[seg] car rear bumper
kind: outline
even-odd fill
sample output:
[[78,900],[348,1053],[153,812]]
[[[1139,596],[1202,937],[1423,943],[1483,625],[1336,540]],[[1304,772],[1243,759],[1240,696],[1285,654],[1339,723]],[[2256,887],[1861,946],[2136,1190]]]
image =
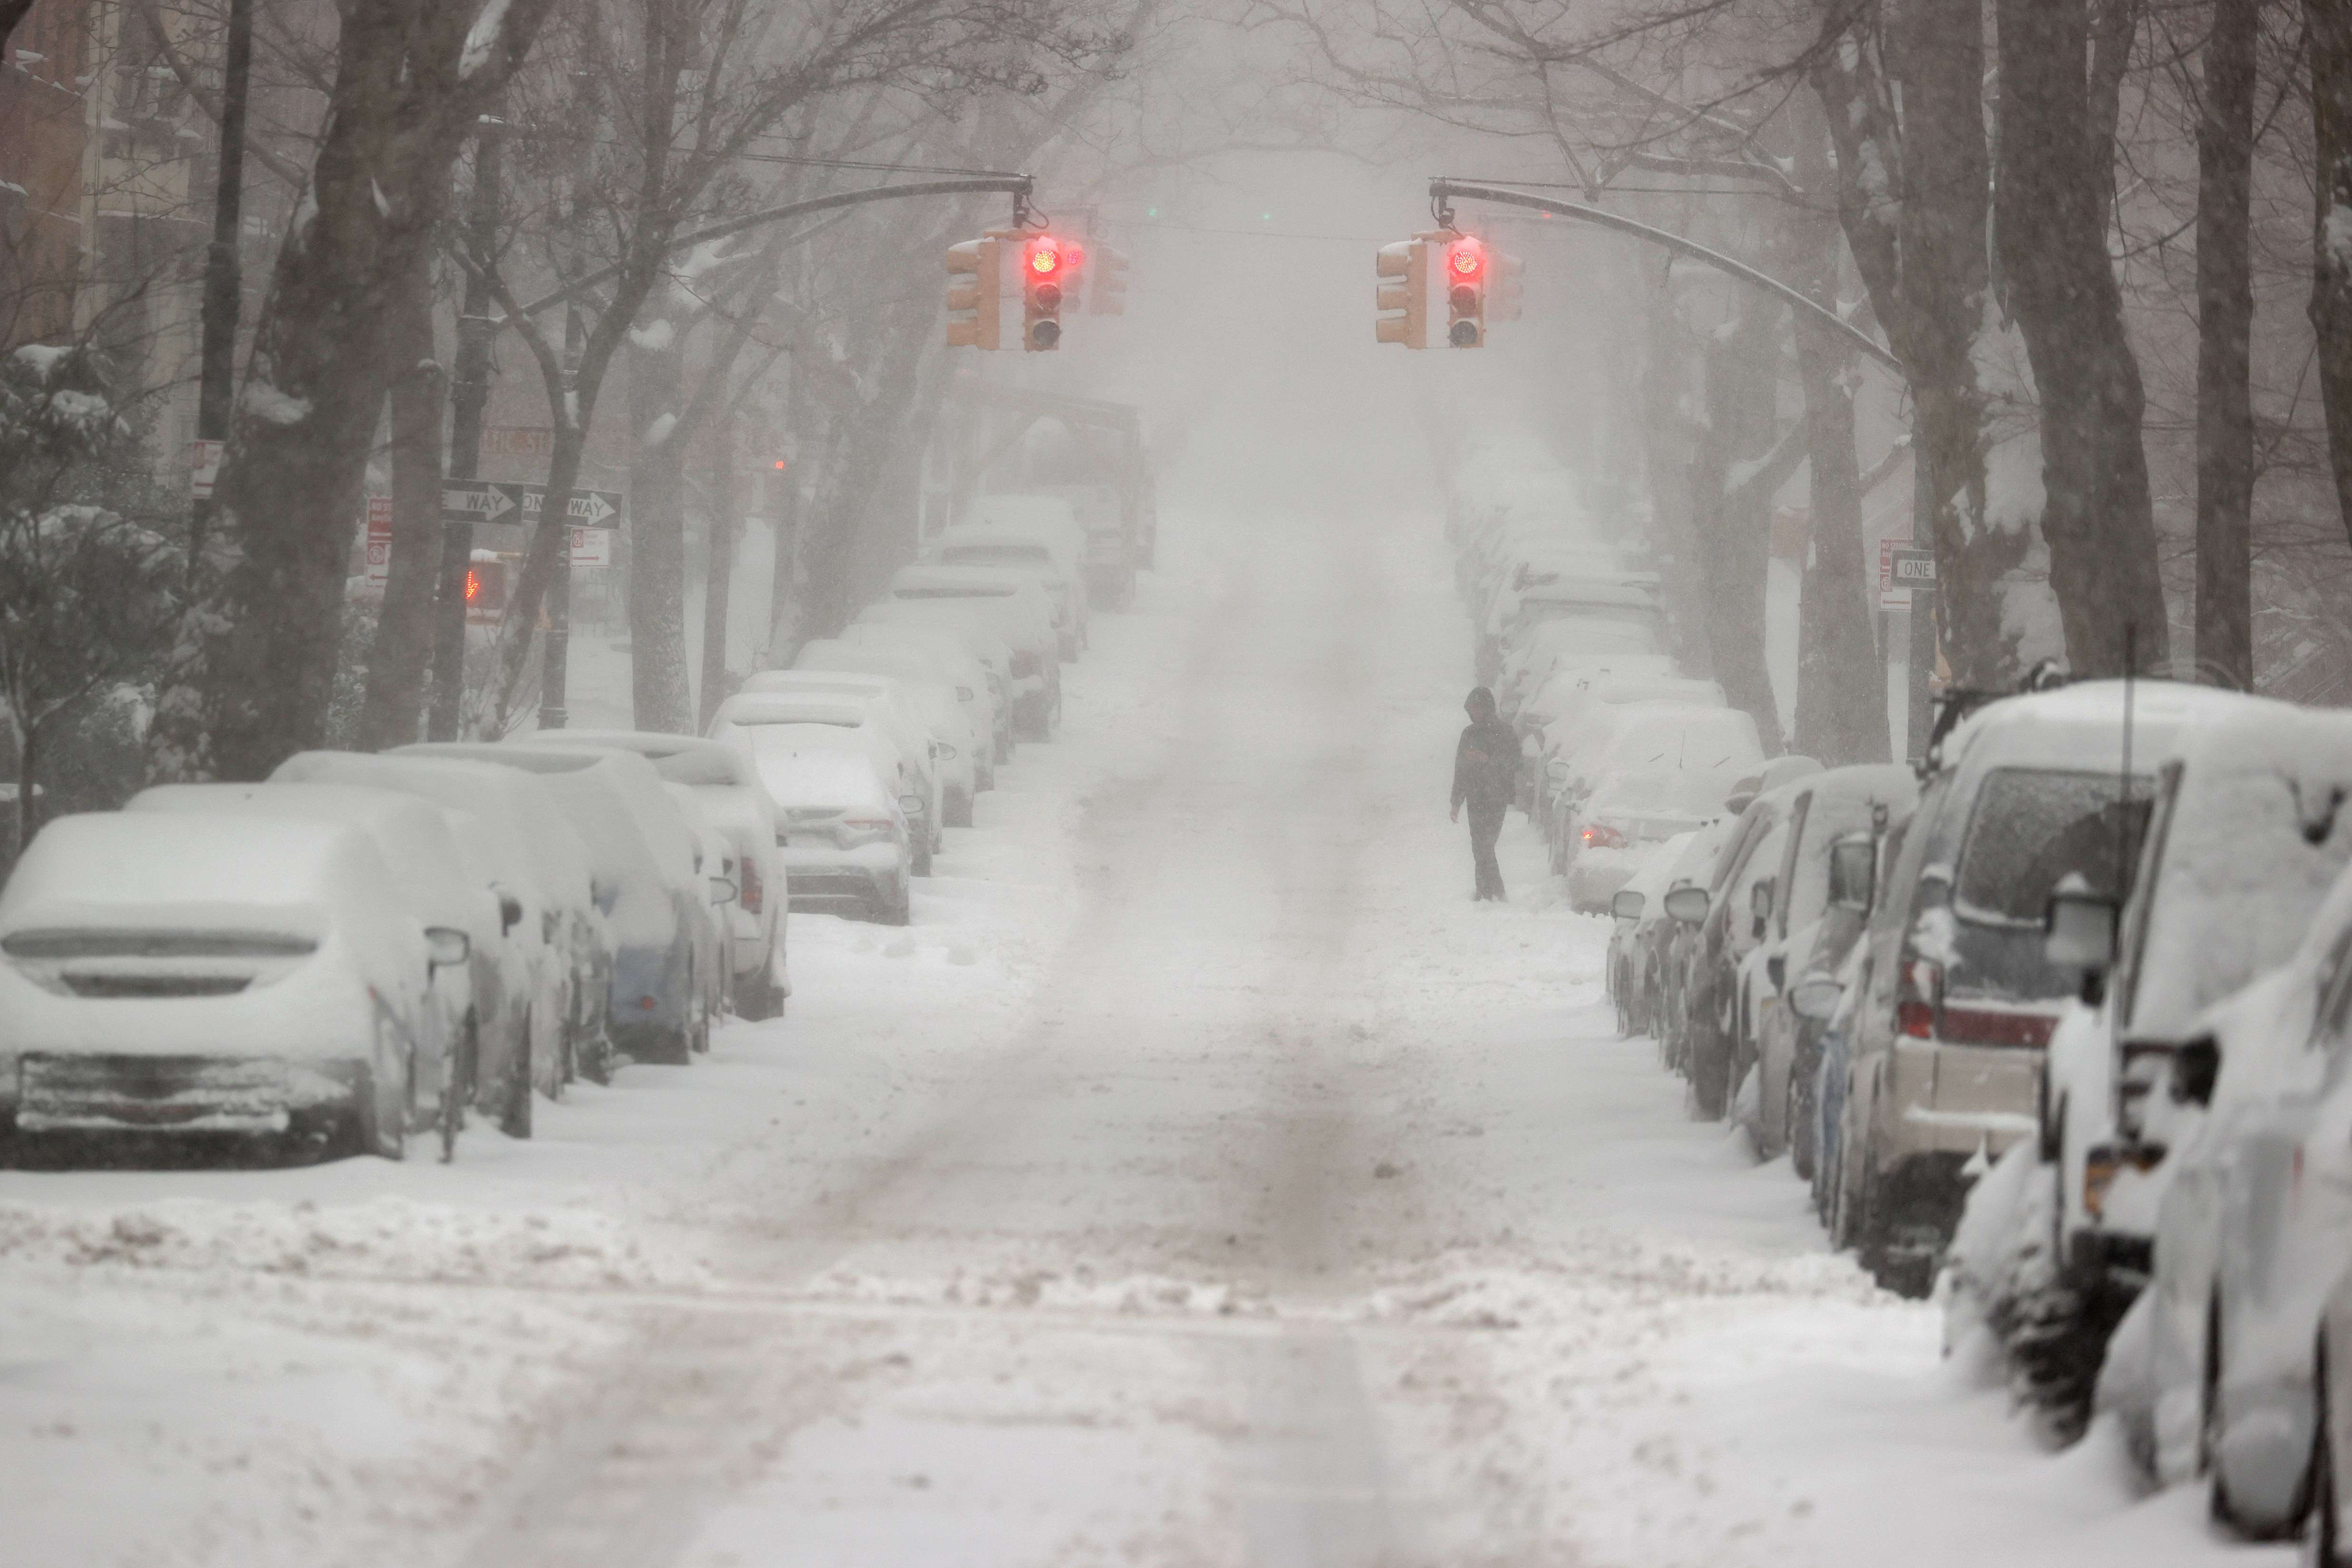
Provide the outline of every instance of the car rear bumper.
[[832,846],[792,844],[782,850],[788,874],[792,909],[819,913],[862,912],[894,901],[905,885],[910,870],[896,843],[879,842],[845,850]]
[[255,1134],[282,1133],[316,1115],[341,1112],[363,1101],[370,1079],[370,1064],[362,1055],[303,1058],[260,1054],[177,1055],[49,1051],[0,1056],[0,1112],[10,1112],[19,1131]]
[[1898,1037],[1890,1054],[1889,1113],[1885,1129],[1888,1155],[1895,1159],[1932,1153],[1970,1155],[1980,1150],[1996,1158],[2020,1138],[2037,1134],[2042,1051],[2026,1046],[1975,1046]]

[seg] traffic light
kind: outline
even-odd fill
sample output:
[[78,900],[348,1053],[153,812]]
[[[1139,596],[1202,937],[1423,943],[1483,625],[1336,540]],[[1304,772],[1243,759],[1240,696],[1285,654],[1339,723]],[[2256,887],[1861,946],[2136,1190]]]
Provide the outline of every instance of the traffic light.
[[1486,315],[1488,321],[1516,321],[1522,316],[1525,263],[1521,258],[1494,250],[1489,256],[1490,280],[1488,284]]
[[1487,252],[1484,243],[1474,236],[1461,235],[1445,242],[1443,251],[1448,320],[1446,342],[1454,348],[1479,348],[1484,340],[1486,289],[1489,267]]
[[1096,315],[1123,315],[1129,260],[1125,255],[1107,246],[1097,246],[1090,257],[1090,269],[1094,274],[1088,303],[1089,313]]
[[1024,350],[1045,351],[1057,349],[1061,332],[1059,316],[1064,301],[1064,283],[1070,269],[1071,249],[1068,242],[1052,235],[1041,234],[1028,237],[1022,251],[1020,269],[1024,299]]
[[1427,347],[1431,246],[1419,235],[1412,239],[1381,246],[1376,258],[1378,317],[1376,322],[1376,340],[1418,350]]
[[1001,347],[1002,262],[998,240],[992,236],[950,246],[945,263],[949,277],[946,345],[993,350]]

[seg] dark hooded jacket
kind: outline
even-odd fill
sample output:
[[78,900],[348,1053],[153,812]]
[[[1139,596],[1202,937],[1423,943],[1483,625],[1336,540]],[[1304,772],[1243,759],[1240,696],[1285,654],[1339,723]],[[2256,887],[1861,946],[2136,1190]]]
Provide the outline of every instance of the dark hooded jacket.
[[1518,740],[1511,727],[1498,717],[1495,700],[1488,687],[1475,687],[1464,705],[1473,722],[1464,730],[1458,744],[1452,798],[1454,809],[1467,804],[1475,810],[1499,810],[1513,800],[1521,757]]

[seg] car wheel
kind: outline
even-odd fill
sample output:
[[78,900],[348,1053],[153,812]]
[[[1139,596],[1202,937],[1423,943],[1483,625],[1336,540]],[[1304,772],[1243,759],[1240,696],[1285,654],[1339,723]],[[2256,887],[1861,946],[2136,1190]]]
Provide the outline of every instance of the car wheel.
[[957,799],[949,808],[946,813],[946,825],[960,828],[971,828],[973,824],[973,809],[971,800],[968,796]]
[[372,1093],[367,1096],[368,1111],[365,1130],[368,1144],[373,1153],[388,1160],[397,1161],[404,1159],[407,1128],[415,1105],[415,1060],[412,1051],[404,1067],[400,1101],[394,1114],[387,1117],[383,1113],[377,1096]]
[[739,979],[736,990],[738,1016],[749,1021],[762,1021],[775,1018],[781,1010],[779,989],[772,979],[772,957],[751,977]]
[[478,1016],[469,1014],[457,1051],[445,1069],[438,1121],[442,1164],[453,1161],[456,1144],[464,1128],[466,1105],[476,1091],[479,1038]]
[[903,879],[893,894],[886,898],[880,906],[877,915],[879,923],[904,927],[911,923],[911,890]]
[[913,852],[912,875],[927,877],[932,874],[934,856],[933,849],[928,841]]
[[500,1098],[500,1131],[509,1137],[528,1139],[532,1135],[535,1100],[531,1064],[534,1029],[532,1015],[526,1014],[520,1034],[522,1048],[508,1067]]

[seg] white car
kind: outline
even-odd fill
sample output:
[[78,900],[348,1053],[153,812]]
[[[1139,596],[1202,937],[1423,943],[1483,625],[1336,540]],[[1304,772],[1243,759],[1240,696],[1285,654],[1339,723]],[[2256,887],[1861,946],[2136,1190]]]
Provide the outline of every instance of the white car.
[[866,606],[841,634],[847,641],[889,641],[910,634],[929,639],[950,638],[983,667],[993,712],[994,760],[1001,764],[1013,756],[1017,740],[1015,695],[1019,683],[1013,672],[1018,657],[1009,639],[988,613],[953,601],[914,601],[886,599]]
[[967,521],[943,529],[929,542],[926,558],[949,565],[1002,568],[1034,578],[1052,599],[1061,656],[1066,661],[1077,658],[1089,641],[1090,615],[1086,593],[1084,535],[1072,517],[1064,528],[1035,521]]
[[428,1030],[433,974],[469,960],[464,931],[422,927],[409,916],[380,850],[360,829],[313,821],[106,812],[58,818],[40,830],[0,895],[0,1108],[17,1134],[147,1133],[181,1138],[282,1139],[333,1155],[371,1153],[398,1159],[421,1116],[415,1076]]
[[1045,741],[1058,725],[1061,706],[1061,655],[1052,601],[1031,575],[993,567],[955,566],[939,562],[919,562],[900,570],[890,580],[889,597],[899,601],[958,604],[982,615],[1013,648],[1011,671],[1016,734],[1022,738]]
[[1623,709],[1618,733],[1590,768],[1591,789],[1571,802],[1564,839],[1571,903],[1580,909],[1603,910],[1638,867],[1649,846],[1696,828],[1703,821],[1721,813],[1734,785],[1764,763],[1752,717],[1742,710],[1664,703],[1633,705]]
[[860,620],[843,629],[839,641],[852,647],[921,658],[938,679],[950,686],[974,739],[976,789],[984,792],[994,788],[996,765],[1010,744],[1010,715],[1003,699],[1003,684],[996,671],[966,643],[964,632],[954,629]]
[[415,1087],[421,1106],[455,1118],[477,1092],[484,1107],[504,1111],[514,1094],[529,1095],[526,1064],[516,1058],[514,1032],[528,1000],[530,977],[521,951],[509,951],[500,897],[471,869],[444,814],[431,803],[388,791],[344,785],[201,783],[157,786],[142,791],[125,805],[126,812],[311,820],[350,826],[367,833],[383,854],[406,913],[422,926],[446,926],[467,932],[470,962],[435,971]]
[[924,726],[940,777],[946,825],[970,827],[973,800],[982,786],[980,767],[984,747],[954,684],[941,677],[934,663],[919,652],[822,638],[803,645],[795,659],[793,672],[890,681]]
[[934,853],[943,844],[943,789],[926,729],[885,677],[767,671],[747,677],[746,687],[725,700],[713,716],[709,737],[731,744],[747,746],[753,732],[775,726],[822,726],[845,731],[873,758],[907,816],[913,839],[916,875],[930,875]]
[[755,761],[779,810],[780,841],[797,910],[854,915],[892,925],[908,925],[911,917],[912,854],[907,817],[871,754],[830,727],[814,725],[781,725],[756,728],[751,737]]
[[[520,901],[522,915],[510,937],[533,956],[538,970],[526,1023],[528,1044],[522,1056],[540,1092],[552,1099],[559,1092],[570,1065],[583,1055],[600,1056],[603,1032],[612,962],[610,930],[597,904],[588,848],[546,786],[530,775],[482,762],[315,750],[290,757],[271,774],[272,781],[354,785],[386,789],[424,800],[485,830],[471,840],[486,847],[493,893]],[[507,1130],[519,1135],[523,1129],[510,1121]]]

